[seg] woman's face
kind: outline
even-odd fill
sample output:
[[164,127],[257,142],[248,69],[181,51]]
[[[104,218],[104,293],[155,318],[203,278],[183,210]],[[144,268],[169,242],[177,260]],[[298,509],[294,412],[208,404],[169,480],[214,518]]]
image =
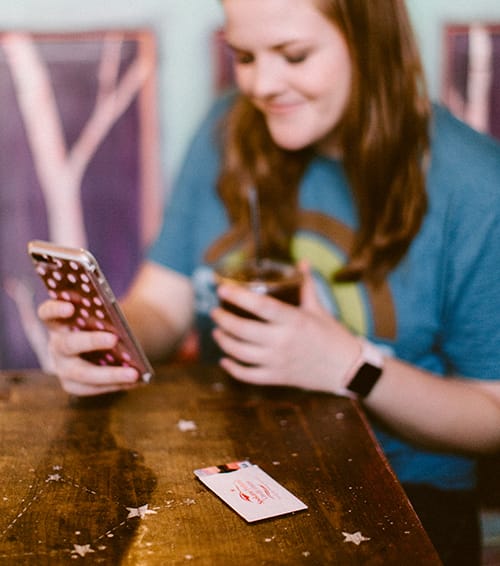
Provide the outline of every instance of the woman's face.
[[346,42],[339,31],[318,9],[313,0],[294,0],[292,7],[289,0],[223,0],[226,19],[226,39],[234,51],[236,79],[240,89],[264,115],[272,137],[279,146],[289,150],[298,150],[314,143],[322,152],[335,153],[335,141],[334,130],[342,116],[350,94],[352,70],[351,61]]

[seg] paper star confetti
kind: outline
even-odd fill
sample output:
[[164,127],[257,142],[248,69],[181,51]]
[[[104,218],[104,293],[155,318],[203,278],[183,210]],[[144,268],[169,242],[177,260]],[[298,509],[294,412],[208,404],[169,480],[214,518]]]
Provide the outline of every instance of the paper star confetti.
[[90,544],[82,545],[75,544],[73,545],[74,549],[71,554],[76,554],[82,557],[85,557],[88,553],[92,553],[96,552],[92,549]]
[[54,474],[49,474],[48,478],[46,479],[46,483],[53,482],[57,482],[61,480],[62,478],[62,476],[60,474],[56,473]]
[[152,514],[157,514],[157,512],[151,509],[148,509],[148,504],[143,505],[137,508],[133,508],[127,507],[127,509],[129,512],[127,519],[131,518],[138,517],[142,519],[147,515]]
[[193,431],[197,430],[197,426],[195,422],[191,420],[186,420],[180,419],[177,424],[177,428],[182,432],[186,432]]
[[343,542],[351,542],[358,546],[362,542],[371,540],[370,538],[364,537],[360,531],[358,531],[354,533],[350,533],[342,532],[342,534],[345,538]]

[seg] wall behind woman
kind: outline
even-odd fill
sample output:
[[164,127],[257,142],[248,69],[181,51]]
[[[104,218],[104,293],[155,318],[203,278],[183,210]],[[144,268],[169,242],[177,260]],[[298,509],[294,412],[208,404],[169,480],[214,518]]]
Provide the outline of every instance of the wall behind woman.
[[427,75],[428,83],[433,98],[439,98],[441,75],[443,62],[442,57],[443,44],[442,37],[442,28],[445,23],[495,22],[500,23],[500,0],[405,0],[412,19]]
[[222,18],[219,0],[103,0],[87,0],[83,3],[72,0],[16,0],[12,2],[0,2],[0,31],[14,30],[47,31],[79,31],[84,30],[146,27],[152,29],[157,37],[159,62],[158,98],[161,121],[161,140],[163,151],[162,159],[166,185],[170,184],[193,130],[211,102],[213,95],[213,71],[211,65],[210,43],[212,31],[219,26]]
[[[213,69],[211,65],[211,32],[222,22],[222,12],[219,0],[114,0],[87,0],[84,4],[71,0],[17,0],[12,2],[0,2],[0,30],[23,29],[38,31],[67,31],[127,27],[148,27],[154,29],[158,38],[159,54],[159,81],[158,88],[161,122],[164,173],[167,188],[174,176],[193,130],[213,99]],[[434,97],[439,96],[441,65],[441,25],[447,21],[493,20],[500,21],[500,1],[494,0],[406,0],[421,47],[431,92]]]

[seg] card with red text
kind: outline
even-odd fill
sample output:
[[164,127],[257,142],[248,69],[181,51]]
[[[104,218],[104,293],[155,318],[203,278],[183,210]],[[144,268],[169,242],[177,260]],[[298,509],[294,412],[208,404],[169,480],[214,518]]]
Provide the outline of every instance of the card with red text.
[[271,477],[258,466],[246,461],[241,461],[195,470],[194,472],[198,479],[248,522],[253,522],[306,509],[306,505]]

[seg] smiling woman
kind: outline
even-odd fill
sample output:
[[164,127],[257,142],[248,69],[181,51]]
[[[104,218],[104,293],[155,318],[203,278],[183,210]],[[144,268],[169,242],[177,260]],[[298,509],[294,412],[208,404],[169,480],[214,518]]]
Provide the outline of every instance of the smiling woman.
[[267,3],[259,18],[250,17],[256,11],[252,2],[242,2],[241,6],[228,2],[226,6],[227,19],[226,39],[235,54],[235,73],[239,88],[263,115],[268,129],[275,143],[284,149],[297,150],[314,143],[320,151],[330,154],[338,153],[339,147],[336,138],[336,127],[344,112],[351,89],[351,61],[346,41],[338,29],[322,16],[310,2],[300,2],[291,11],[284,1]]
[[[357,398],[363,405],[387,458],[410,497],[446,565],[479,565],[479,544],[475,457],[500,449],[500,326],[491,313],[500,309],[500,192],[500,148],[495,141],[472,130],[436,104],[431,106],[404,1],[395,0],[295,0],[292,12],[288,0],[221,0],[226,16],[225,33],[235,56],[236,91],[217,102],[193,139],[164,216],[163,227],[121,306],[149,356],[162,359],[172,351],[194,322],[199,333],[203,360],[217,361],[232,378],[257,385],[280,385]],[[95,367],[80,358],[84,353],[105,348],[107,333],[67,333],[61,320],[66,316],[62,304],[48,301],[38,311],[49,329],[54,366],[66,391],[80,395],[130,388],[124,368]],[[292,305],[228,282],[214,287],[214,268],[220,259],[250,257],[290,260],[298,264],[303,276],[299,305]],[[260,238],[253,238],[248,194],[259,204]],[[236,315],[234,307],[252,314],[252,319]],[[218,300],[231,304],[231,311],[222,307]]]
[[[236,164],[247,171],[249,179],[256,178],[257,189],[272,186],[273,190],[262,194],[263,239],[268,242],[270,255],[287,254],[290,236],[295,228],[294,208],[289,207],[290,192],[296,187],[311,149],[328,157],[341,157],[356,198],[361,220],[349,261],[336,276],[337,280],[378,279],[399,261],[419,228],[426,208],[426,196],[421,159],[428,146],[427,122],[429,107],[421,65],[404,5],[400,2],[389,2],[393,17],[385,16],[377,2],[365,7],[358,3],[298,1],[293,11],[287,10],[287,0],[223,1],[226,17],[226,38],[236,54],[235,70],[237,85],[244,94],[230,116],[230,128],[234,127],[234,145],[229,148],[219,187],[229,211],[238,215],[246,189],[237,189],[239,174]],[[283,172],[281,180],[272,173],[277,170]],[[402,200],[406,201],[404,207],[394,205]],[[367,41],[377,36],[378,42]]]

